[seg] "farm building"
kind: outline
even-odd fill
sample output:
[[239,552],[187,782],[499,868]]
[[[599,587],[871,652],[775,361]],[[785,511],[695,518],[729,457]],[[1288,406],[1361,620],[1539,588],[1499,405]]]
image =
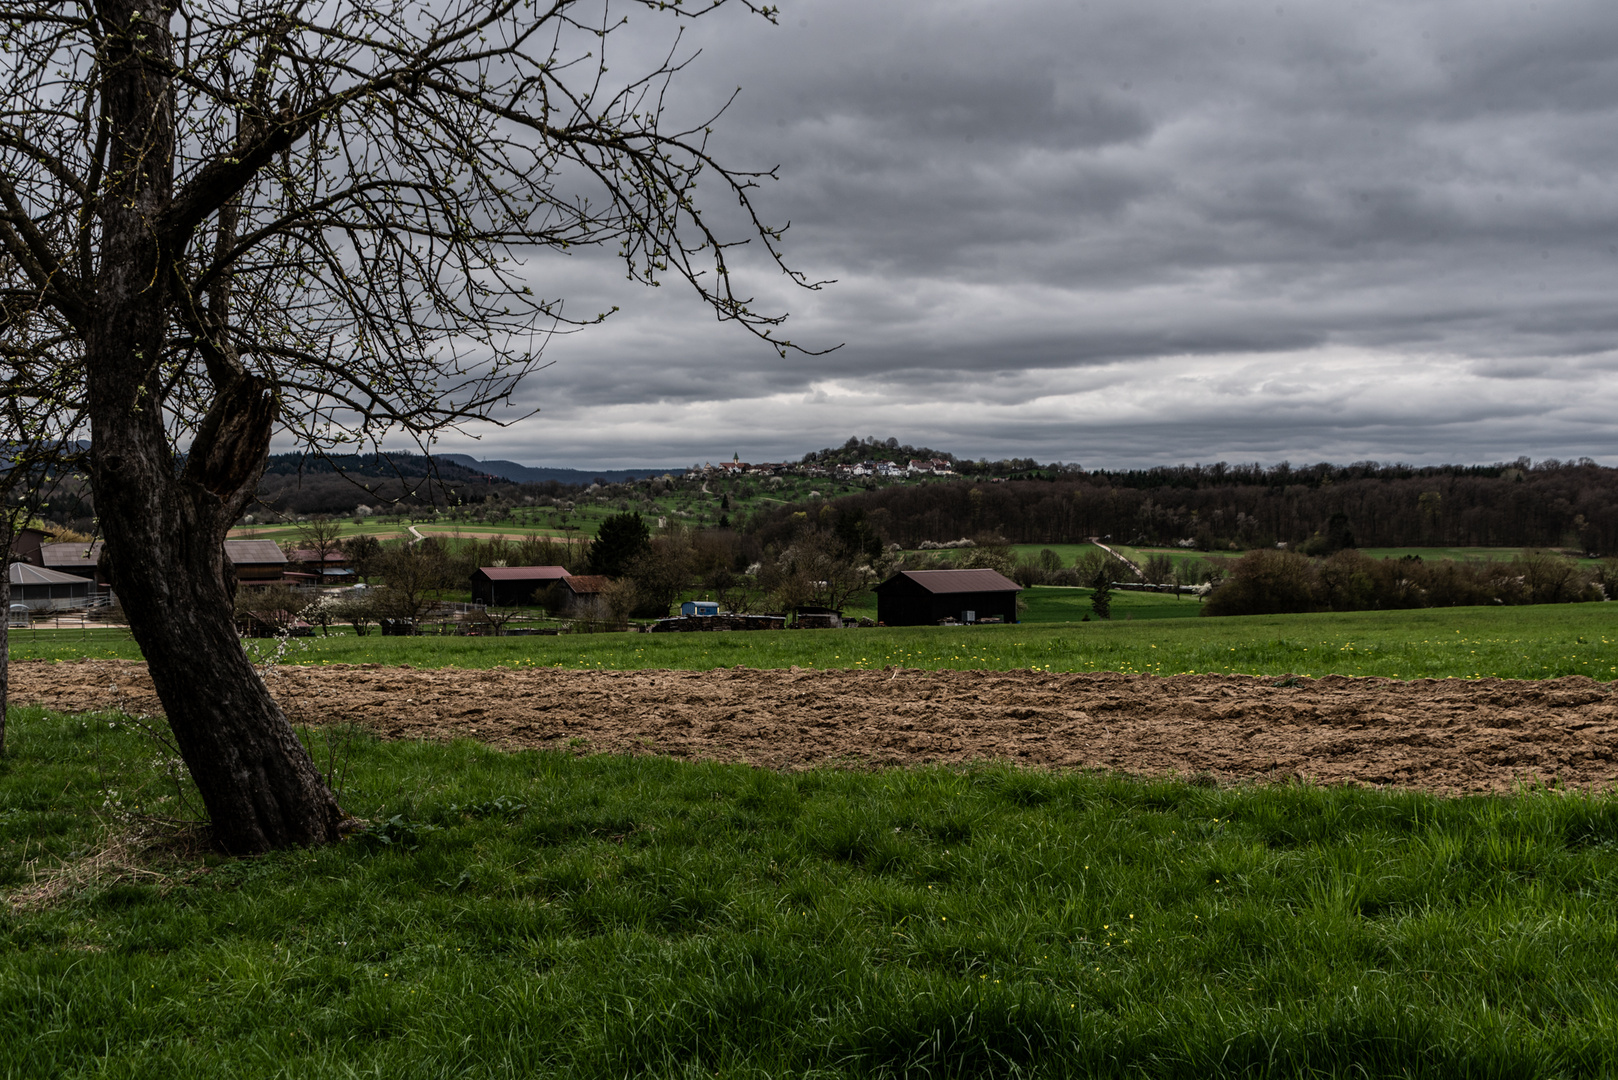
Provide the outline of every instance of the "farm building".
[[327,552],[323,557],[319,551],[312,549],[296,549],[287,553],[288,568],[284,576],[293,582],[328,586],[350,584],[356,575],[351,567],[348,555],[341,550]]
[[105,586],[105,580],[98,572],[98,564],[103,542],[98,540],[90,543],[79,541],[41,544],[36,550],[37,556],[29,561],[48,570],[96,581]]
[[561,584],[568,601],[568,609],[572,611],[587,612],[599,607],[601,595],[610,583],[610,578],[603,575],[571,575],[563,578]]
[[795,626],[800,629],[831,629],[842,628],[844,624],[842,612],[836,609],[818,606],[800,606],[795,609]]
[[97,598],[105,596],[105,590],[96,590],[93,582],[88,578],[23,563],[11,563],[8,568],[11,600],[33,611],[81,609],[89,606],[93,596]]
[[224,551],[227,560],[233,568],[238,585],[249,587],[264,587],[281,584],[284,580],[288,560],[278,545],[271,540],[225,540]]
[[523,567],[479,567],[471,576],[471,594],[473,602],[497,607],[530,605],[535,603],[535,594],[568,577],[566,569],[559,566],[527,566]]
[[952,619],[964,623],[990,621],[1017,622],[1016,599],[1021,587],[996,571],[987,569],[902,571],[876,587],[879,621],[890,626],[929,625]]
[[44,543],[50,538],[48,534],[38,528],[24,527],[16,530],[11,543],[11,558],[35,565],[42,565],[39,558],[39,552]]
[[[225,540],[224,552],[240,585],[258,587],[281,584],[288,560],[277,544],[269,540]],[[87,543],[82,541],[42,544],[26,561],[50,570],[93,581],[104,588],[109,583],[98,568],[104,541],[97,540]]]

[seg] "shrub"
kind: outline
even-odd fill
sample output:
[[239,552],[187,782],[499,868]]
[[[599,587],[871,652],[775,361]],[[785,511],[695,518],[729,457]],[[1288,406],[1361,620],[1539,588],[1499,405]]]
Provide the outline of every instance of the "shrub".
[[1290,614],[1317,610],[1321,607],[1319,578],[1315,564],[1305,556],[1289,551],[1260,549],[1249,553],[1234,563],[1226,580],[1210,594],[1204,606],[1204,614],[1211,615]]
[[1376,560],[1348,548],[1318,561],[1293,552],[1263,550],[1250,553],[1232,565],[1228,579],[1210,594],[1203,613],[1213,615],[1296,613],[1315,610],[1346,611],[1493,604],[1568,603],[1606,598],[1604,570],[1583,571],[1574,561],[1550,552],[1530,551],[1510,561],[1444,561],[1429,563],[1414,555]]

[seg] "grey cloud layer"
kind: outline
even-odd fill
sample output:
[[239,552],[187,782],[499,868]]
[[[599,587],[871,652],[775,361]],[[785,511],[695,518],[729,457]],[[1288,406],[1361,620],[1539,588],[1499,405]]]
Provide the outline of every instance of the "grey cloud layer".
[[[526,391],[543,418],[491,437],[486,447],[528,460],[610,463],[711,457],[745,436],[744,456],[775,457],[866,432],[974,452],[1118,463],[1221,457],[1480,459],[1534,455],[1618,457],[1618,444],[1588,408],[1615,404],[1613,287],[1618,269],[1618,19],[1598,3],[1364,2],[1336,5],[1214,0],[904,3],[809,0],[786,7],[778,29],[731,17],[694,23],[684,45],[704,52],[675,84],[676,107],[694,118],[742,85],[713,145],[725,159],[782,168],[759,198],[769,217],[793,220],[787,247],[795,265],[839,283],[818,294],[801,294],[756,266],[748,278],[764,305],[793,310],[792,336],[811,344],[847,343],[829,357],[779,359],[675,293],[628,291],[609,263],[592,255],[536,262],[535,273],[585,311],[616,303],[626,309],[605,327],[552,343],[555,366]],[[639,16],[613,57],[620,71],[667,43],[656,20]],[[1397,372],[1398,400],[1364,385]],[[1198,393],[1164,388],[1168,369]]]

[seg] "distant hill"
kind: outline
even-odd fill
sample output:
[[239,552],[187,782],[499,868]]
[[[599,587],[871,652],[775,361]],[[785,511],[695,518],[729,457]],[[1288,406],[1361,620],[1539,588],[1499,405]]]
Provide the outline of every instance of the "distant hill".
[[423,455],[400,451],[383,451],[369,454],[334,455],[324,458],[309,454],[293,453],[271,455],[266,466],[266,476],[312,476],[341,473],[349,478],[366,477],[388,479],[423,479],[432,477],[445,483],[469,483],[503,478],[497,473],[479,467],[469,458],[462,462],[459,455],[438,455],[432,460]]
[[902,443],[896,438],[852,437],[840,447],[823,449],[806,453],[801,460],[805,464],[813,463],[822,465],[853,464],[868,460],[889,461],[901,464],[911,459],[920,460],[940,459],[953,462],[959,460],[953,454],[924,447],[917,447]]
[[581,470],[569,468],[528,466],[505,460],[479,460],[467,454],[436,454],[435,460],[442,463],[450,463],[468,470],[520,483],[531,483],[553,481],[565,484],[589,484],[596,481],[621,482],[668,474],[682,476],[688,466],[646,467],[627,469],[605,469]]

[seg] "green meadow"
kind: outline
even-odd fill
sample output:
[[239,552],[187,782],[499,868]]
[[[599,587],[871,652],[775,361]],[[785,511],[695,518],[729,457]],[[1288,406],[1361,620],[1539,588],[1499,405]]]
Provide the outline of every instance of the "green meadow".
[[[238,1077],[885,1077],[1608,1076],[1618,1073],[1618,798],[1551,788],[1469,798],[1291,784],[1229,786],[1002,766],[787,773],[662,758],[495,751],[477,743],[391,743],[342,727],[301,733],[364,829],[336,847],[232,861],[209,852],[194,790],[171,754],[131,718],[12,708],[0,784],[0,1077],[138,1077],[192,1073]],[[1613,607],[1599,604],[1199,619],[1195,599],[1115,592],[1112,621],[1086,621],[1088,589],[1032,588],[1022,625],[701,634],[386,638],[345,633],[292,640],[280,662],[573,669],[803,667],[1382,675],[1400,678],[1618,676]],[[62,630],[14,634],[13,660],[139,656],[127,633]]]
[[163,823],[185,812],[164,753],[122,718],[18,710],[0,775],[0,1065],[1,1077],[675,1077],[872,1076],[1432,1077],[1607,1076],[1618,1070],[1618,802],[1555,790],[1471,799],[1293,786],[1227,788],[1004,768],[775,772],[655,758],[497,752],[476,744],[383,743],[346,730],[310,733],[317,759],[340,762],[345,804],[373,825],[334,848],[231,861],[207,853],[194,829]]
[[[1018,625],[677,634],[615,633],[520,637],[358,637],[334,627],[332,635],[291,640],[282,662],[411,664],[420,667],[552,667],[569,669],[823,668],[1017,669],[1316,676],[1334,674],[1413,678],[1542,678],[1579,674],[1607,682],[1618,677],[1618,606],[1597,603],[1213,618],[1193,618],[1195,599],[1114,591],[1112,620],[1039,622],[1035,613],[1087,612],[1088,590],[1035,588],[1030,593],[1028,621]],[[80,656],[139,658],[129,635],[107,631],[27,631],[12,636],[12,659],[72,660]],[[266,653],[274,644],[249,644]]]

